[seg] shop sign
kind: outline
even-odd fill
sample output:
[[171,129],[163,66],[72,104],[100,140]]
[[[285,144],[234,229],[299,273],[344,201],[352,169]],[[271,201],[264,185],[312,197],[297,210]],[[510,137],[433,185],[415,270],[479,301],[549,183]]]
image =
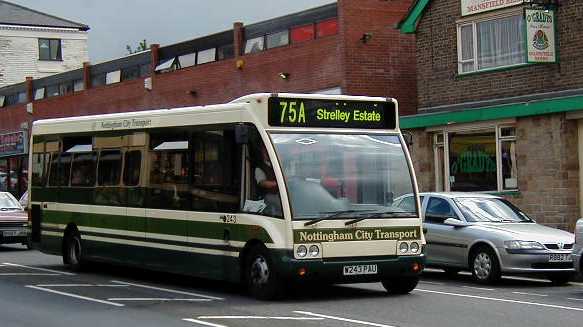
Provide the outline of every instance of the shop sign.
[[479,13],[508,7],[522,4],[524,0],[461,0],[461,10],[462,16],[465,16]]
[[555,18],[554,11],[541,9],[525,9],[526,31],[527,57],[528,63],[554,63],[557,61],[556,54],[555,31]]
[[27,137],[26,132],[22,131],[17,132],[3,134],[0,134],[0,157],[15,155],[23,154],[27,153]]

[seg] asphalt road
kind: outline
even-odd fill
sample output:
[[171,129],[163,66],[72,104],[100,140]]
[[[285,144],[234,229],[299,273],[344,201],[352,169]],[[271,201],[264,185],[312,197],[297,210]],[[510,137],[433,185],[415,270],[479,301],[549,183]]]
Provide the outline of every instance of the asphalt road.
[[262,302],[247,297],[234,285],[148,271],[107,266],[95,266],[88,272],[73,274],[63,269],[60,257],[46,255],[17,246],[2,246],[0,250],[0,326],[21,327],[35,326],[50,327],[75,326],[89,327],[98,326],[186,327],[193,326],[229,327],[240,326],[276,327],[299,326],[303,327],[396,326],[489,326],[583,326],[583,284],[573,283],[567,286],[556,287],[543,280],[519,278],[505,278],[496,286],[475,285],[465,273],[453,278],[437,271],[426,272],[418,288],[409,295],[388,297],[380,284],[360,284],[345,286],[314,286],[296,289],[284,299],[276,302]]

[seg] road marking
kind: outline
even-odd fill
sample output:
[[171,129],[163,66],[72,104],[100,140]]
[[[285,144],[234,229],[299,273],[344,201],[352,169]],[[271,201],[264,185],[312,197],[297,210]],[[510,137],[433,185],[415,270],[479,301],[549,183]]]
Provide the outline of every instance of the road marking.
[[191,322],[207,326],[216,327],[227,327],[227,326],[219,324],[216,324],[208,322],[198,320],[194,319],[183,319],[181,320]]
[[415,289],[414,291],[447,295],[479,299],[486,300],[503,302],[521,304],[537,306],[569,310],[578,311],[583,311],[583,308],[570,307],[557,305],[547,304],[542,303],[513,300],[500,298],[496,298],[479,296],[463,294],[446,292],[437,291],[421,289]]
[[197,299],[177,298],[108,298],[108,301],[178,301],[199,302],[204,302],[213,301],[210,299]]
[[583,298],[568,298],[566,299],[578,301],[583,301]]
[[444,285],[444,283],[435,282],[423,281],[418,282],[424,284],[440,285]]
[[549,295],[535,293],[521,292],[511,292],[514,294],[524,295],[535,296],[545,297]]
[[44,287],[129,287],[129,285],[113,284],[39,284],[35,286]]
[[171,293],[200,297],[215,300],[224,300],[224,298],[217,297],[206,295],[201,294],[182,291],[163,288],[152,286],[133,283],[126,282],[122,281],[112,280],[111,282],[119,284],[127,285],[144,288],[168,292]]
[[493,291],[496,289],[488,288],[477,287],[469,286],[461,286],[464,288],[474,289],[478,290]]
[[25,287],[43,291],[47,292],[61,295],[75,298],[99,303],[106,304],[114,306],[123,307],[124,305],[125,304],[116,303],[97,299],[78,295],[70,293],[63,292],[50,289],[36,286],[32,285],[26,285]]
[[77,274],[73,273],[72,273],[55,270],[47,269],[46,268],[32,267],[23,265],[8,263],[3,263],[3,265],[8,266],[25,268],[42,271],[48,272],[61,274],[63,275],[67,275],[72,276]]
[[323,320],[326,318],[318,317],[300,317],[280,316],[199,316],[198,319],[241,319],[239,320],[247,319],[278,320]]
[[0,276],[61,276],[61,274],[53,273],[0,273]]
[[302,314],[306,315],[319,317],[329,319],[342,321],[365,325],[380,327],[396,327],[394,326],[376,323],[357,320],[339,317],[308,312],[304,311],[294,311],[294,313]]

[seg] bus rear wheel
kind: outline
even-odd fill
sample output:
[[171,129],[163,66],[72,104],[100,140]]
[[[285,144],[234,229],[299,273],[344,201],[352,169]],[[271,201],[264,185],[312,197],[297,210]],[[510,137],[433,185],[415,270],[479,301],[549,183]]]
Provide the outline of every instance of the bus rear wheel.
[[73,231],[67,235],[65,239],[65,243],[63,255],[63,261],[66,266],[71,270],[76,272],[81,270],[82,266],[82,255],[83,251],[82,246],[81,239],[80,235],[78,231]]
[[419,277],[402,277],[398,278],[384,280],[381,282],[383,286],[389,294],[406,294],[410,293],[414,289],[415,289],[419,281]]
[[255,298],[263,300],[269,300],[277,298],[282,295],[283,286],[274,269],[272,261],[267,250],[264,246],[254,246],[249,252],[246,257],[245,272],[245,281],[247,285],[248,292]]

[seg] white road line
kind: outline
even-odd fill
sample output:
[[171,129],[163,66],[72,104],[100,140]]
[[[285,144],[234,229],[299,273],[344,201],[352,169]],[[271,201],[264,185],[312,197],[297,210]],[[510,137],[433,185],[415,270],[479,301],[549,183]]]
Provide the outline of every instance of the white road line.
[[129,287],[129,285],[113,284],[112,285],[108,284],[39,284],[35,286],[44,287]]
[[515,292],[517,291],[511,293],[516,294],[523,295],[536,296],[545,297],[549,295],[535,293],[523,292]]
[[279,316],[199,316],[198,319],[241,319],[239,320],[248,319],[252,319],[273,320],[323,320],[326,318],[316,317],[301,317]]
[[568,298],[566,299],[578,301],[583,301],[583,298]]
[[61,276],[61,274],[53,273],[0,273],[0,276]]
[[496,289],[488,288],[477,287],[469,286],[461,286],[464,288],[474,289],[478,290],[493,291]]
[[200,297],[215,300],[224,300],[224,298],[217,297],[206,295],[201,294],[182,291],[163,288],[146,285],[131,283],[122,281],[112,280],[111,282],[120,284],[127,285],[144,288],[168,292],[171,293],[186,295]]
[[444,283],[435,282],[425,281],[420,281],[418,282],[424,284],[439,285],[444,285]]
[[64,275],[67,275],[72,276],[77,274],[73,273],[72,273],[54,270],[44,268],[34,267],[27,266],[23,265],[8,263],[3,263],[4,265],[9,266],[25,268],[42,271],[56,273]]
[[219,324],[216,324],[208,322],[198,320],[194,319],[183,319],[181,320],[186,321],[199,324],[202,325],[214,327],[227,327],[227,326]]
[[178,298],[108,298],[108,301],[177,301],[198,302],[204,302],[213,301],[210,299],[203,299],[197,298],[199,299]]
[[47,292],[61,295],[75,298],[99,303],[106,304],[114,306],[123,307],[124,305],[125,304],[121,304],[107,301],[91,298],[70,293],[62,292],[46,288],[36,286],[32,285],[26,285],[25,287],[39,290]]
[[446,292],[437,291],[421,289],[415,289],[414,291],[430,293],[462,297],[472,298],[486,300],[502,302],[521,304],[537,306],[568,310],[579,311],[583,311],[583,308],[572,307],[556,305],[540,303],[515,300],[479,296],[463,294]]
[[365,325],[380,327],[396,327],[394,326],[376,323],[357,320],[339,317],[332,316],[303,311],[294,311],[294,313],[302,314],[306,315],[319,317],[329,319],[342,321]]

